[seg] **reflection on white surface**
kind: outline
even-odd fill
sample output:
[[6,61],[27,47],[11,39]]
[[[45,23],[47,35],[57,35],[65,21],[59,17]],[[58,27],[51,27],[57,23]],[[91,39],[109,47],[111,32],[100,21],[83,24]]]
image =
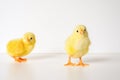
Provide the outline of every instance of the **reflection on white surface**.
[[84,70],[82,68],[78,67],[68,67],[67,69],[67,73],[66,77],[67,75],[67,80],[89,80],[87,76],[86,74],[85,76]]
[[33,75],[34,77],[33,71],[32,73],[33,70],[29,64],[23,63],[24,64],[18,63],[13,63],[8,65],[8,71],[6,79],[7,78],[6,80],[34,80]]
[[29,65],[27,64],[26,64],[12,63],[10,64],[8,64],[7,67],[7,71],[5,75],[5,79],[3,80],[33,80],[32,74],[34,73],[30,71],[32,71]]
[[91,64],[87,67],[65,67],[64,64],[65,64],[67,60],[67,56],[64,54],[39,54],[37,55],[32,55],[27,57],[28,59],[29,60],[25,63],[19,63],[15,62],[12,58],[7,56],[8,55],[1,55],[0,58],[0,80],[119,80],[120,78],[119,73],[120,75],[120,69],[119,71],[120,63],[120,55],[88,55],[82,58],[85,63]]

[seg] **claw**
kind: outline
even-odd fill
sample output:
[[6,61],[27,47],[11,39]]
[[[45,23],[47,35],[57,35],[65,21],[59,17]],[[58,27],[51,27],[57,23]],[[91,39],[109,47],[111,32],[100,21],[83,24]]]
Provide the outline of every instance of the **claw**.
[[26,62],[28,60],[26,58],[14,57],[12,58],[16,59],[14,60],[20,63],[22,62]]
[[65,66],[74,66],[76,64],[69,62],[66,64],[63,65]]
[[89,66],[89,64],[79,63],[75,65],[78,66],[83,66],[81,67]]
[[82,62],[82,58],[80,58],[80,62],[77,64],[75,65],[78,66],[83,66],[81,67],[89,66],[89,64],[85,64]]
[[68,62],[67,64],[64,64],[64,66],[74,66],[75,64],[71,62],[71,57],[69,55]]

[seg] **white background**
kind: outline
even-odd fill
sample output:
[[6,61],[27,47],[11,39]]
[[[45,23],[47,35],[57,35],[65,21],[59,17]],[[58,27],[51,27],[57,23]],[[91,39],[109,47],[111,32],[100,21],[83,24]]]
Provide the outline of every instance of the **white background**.
[[18,38],[22,37],[23,34],[30,31],[35,33],[36,34],[37,42],[35,48],[33,52],[44,53],[63,53],[65,52],[64,48],[64,44],[66,39],[72,32],[74,28],[77,24],[83,24],[87,26],[89,34],[92,44],[90,49],[90,53],[96,53],[94,54],[105,53],[119,53],[120,51],[120,35],[119,37],[120,31],[120,25],[119,27],[120,21],[120,0],[0,0],[0,52],[6,52],[6,46],[7,42],[11,39]]
[[[119,54],[120,50],[120,25],[119,27],[120,21],[120,0],[0,0],[0,75],[1,75],[0,79],[3,80],[120,80],[120,75],[119,77],[120,71],[120,56],[115,54]],[[66,39],[73,31],[73,30],[77,24],[83,24],[87,26],[87,27],[92,44],[90,47],[90,52],[89,50],[90,55],[86,55],[83,59],[84,62],[90,64],[88,67],[65,67],[64,65],[67,61],[68,58],[64,49],[64,44]],[[29,31],[33,32],[36,34],[37,42],[35,47],[31,55],[27,56],[24,57],[28,59],[29,60],[25,63],[18,63],[14,61],[11,57],[6,54],[6,45],[9,40],[16,38],[21,38],[24,33],[29,32]],[[73,62],[78,62],[78,59],[72,59]],[[57,54],[60,53],[62,54]]]

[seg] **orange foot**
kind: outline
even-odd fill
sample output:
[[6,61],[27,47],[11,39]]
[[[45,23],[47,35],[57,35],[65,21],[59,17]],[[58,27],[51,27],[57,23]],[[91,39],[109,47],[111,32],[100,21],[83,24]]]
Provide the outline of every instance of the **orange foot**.
[[89,66],[89,64],[79,63],[75,65],[78,66],[83,66],[81,67]]
[[14,60],[20,63],[22,62],[26,62],[28,60],[26,58],[14,57],[12,58],[16,59]]
[[63,65],[65,66],[74,66],[76,64],[69,62],[66,64]]
[[84,64],[81,57],[78,59],[80,60],[78,64],[75,65],[78,66],[83,66],[81,67],[89,66],[89,64]]

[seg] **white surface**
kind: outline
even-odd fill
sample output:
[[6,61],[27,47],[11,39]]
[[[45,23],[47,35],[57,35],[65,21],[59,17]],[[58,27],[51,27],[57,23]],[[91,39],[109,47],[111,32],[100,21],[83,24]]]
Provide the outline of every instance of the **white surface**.
[[0,52],[6,52],[6,49],[5,49],[7,41],[14,38],[18,38],[22,36],[25,32],[31,31],[35,33],[37,37],[37,43],[34,52],[42,53],[43,52],[47,53],[52,52],[60,52],[64,53],[64,44],[65,40],[72,32],[74,27],[78,24],[83,24],[87,26],[90,37],[92,43],[90,51],[90,53],[109,53],[113,52],[118,53],[120,52],[119,48],[120,48],[119,42],[120,40],[120,35],[119,37],[120,31],[120,26],[119,28],[120,22],[120,0],[70,0],[0,0],[0,39]]
[[[89,63],[91,65],[87,67],[67,67],[63,66],[67,61],[67,56],[64,54],[37,54],[37,53],[34,55],[27,56],[28,60],[26,63],[20,63],[14,62],[14,60],[10,57],[7,55],[1,55],[0,58],[0,80],[120,80],[120,55],[86,55],[83,59],[85,63]],[[73,60],[73,62],[77,62],[77,60]]]

